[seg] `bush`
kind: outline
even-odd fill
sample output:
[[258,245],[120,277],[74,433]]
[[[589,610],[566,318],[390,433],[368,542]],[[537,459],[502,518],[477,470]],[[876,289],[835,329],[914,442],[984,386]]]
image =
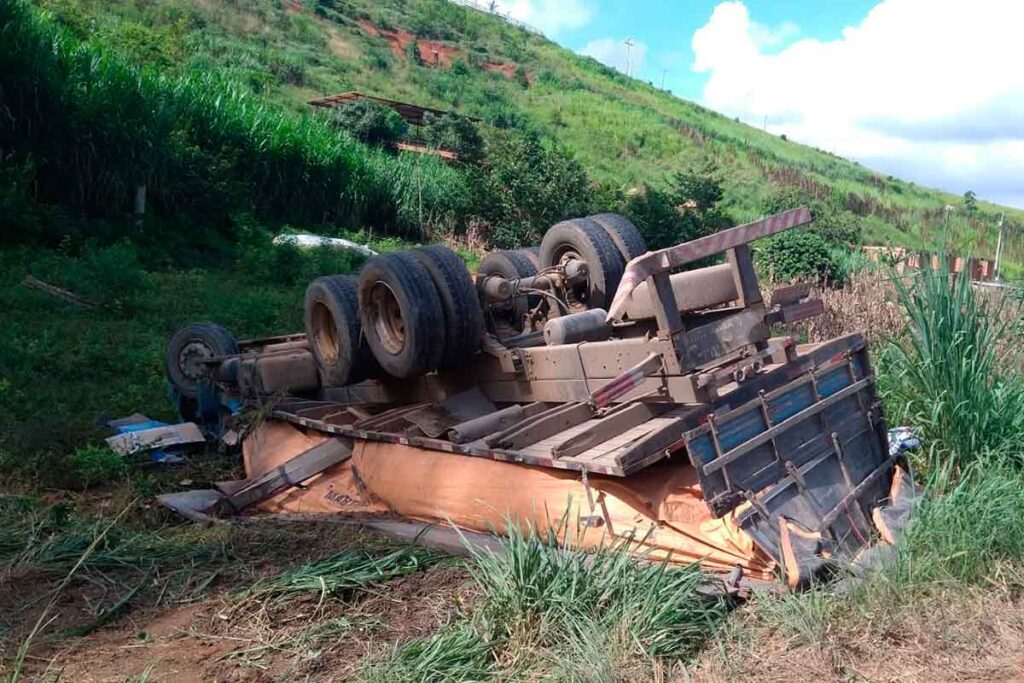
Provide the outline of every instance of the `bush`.
[[245,235],[238,257],[239,271],[243,273],[254,283],[270,283],[287,286],[304,285],[319,276],[352,273],[360,268],[366,257],[352,251],[327,247],[304,249],[292,244],[273,244],[271,236],[263,230],[254,229]]
[[628,198],[622,206],[622,212],[635,223],[644,236],[649,249],[659,249],[697,238],[728,227],[731,222],[720,206],[724,194],[719,174],[715,166],[707,165],[699,168],[677,173],[673,176],[668,190],[661,190],[645,185],[642,191]]
[[799,280],[823,281],[827,279],[834,284],[841,284],[841,279],[844,275],[833,259],[829,244],[825,238],[818,234],[805,229],[796,228],[787,231],[763,241],[757,248],[756,259],[770,280],[777,282],[787,282]]
[[474,194],[474,213],[491,225],[490,240],[496,248],[510,248],[539,243],[542,232],[559,220],[591,214],[591,187],[586,174],[579,162],[554,143],[545,146],[538,135],[531,133],[521,135],[496,131],[488,141],[486,158],[473,176]]
[[392,109],[367,99],[362,99],[345,103],[331,110],[330,119],[335,126],[352,134],[356,139],[369,144],[391,146],[404,137],[408,130],[408,124]]
[[814,219],[810,229],[835,245],[859,245],[863,236],[862,219],[847,209],[843,200],[834,191],[825,199],[818,199],[802,188],[794,187],[784,187],[773,192],[762,205],[762,211],[768,215],[790,210],[806,204],[810,210]]
[[428,111],[425,118],[424,136],[427,143],[434,147],[449,150],[458,154],[461,161],[470,164],[476,164],[482,159],[484,151],[484,144],[483,139],[473,122],[466,118],[450,112],[439,117]]

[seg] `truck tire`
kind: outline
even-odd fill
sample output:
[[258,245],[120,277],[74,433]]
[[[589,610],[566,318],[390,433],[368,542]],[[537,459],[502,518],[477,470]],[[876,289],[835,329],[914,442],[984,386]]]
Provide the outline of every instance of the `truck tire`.
[[359,312],[364,336],[375,358],[386,373],[399,378],[411,378],[438,368],[444,351],[445,329],[437,322],[444,319],[442,305],[430,274],[417,258],[408,253],[396,252],[373,257],[365,264],[359,276]]
[[213,323],[193,323],[176,331],[169,340],[165,354],[165,364],[168,380],[182,396],[192,399],[198,397],[200,381],[207,375],[203,361],[217,357],[234,355],[238,353],[237,341],[226,329]]
[[411,253],[428,271],[438,294],[443,311],[445,336],[441,367],[449,368],[456,367],[479,349],[483,327],[483,314],[472,278],[462,259],[449,248],[439,245],[416,248]]
[[359,315],[357,278],[348,274],[322,277],[314,279],[307,288],[304,303],[304,318],[307,340],[323,385],[327,387],[339,387],[359,381],[377,373],[377,365],[362,335]]
[[[538,272],[538,267],[528,254],[522,252],[529,250],[508,250],[489,253],[481,262],[477,274],[477,285],[481,300],[483,302],[482,287],[484,279],[488,276],[497,275],[510,280],[535,276]],[[522,319],[534,302],[533,297],[523,296],[515,297],[510,308],[507,322],[518,331],[522,331]]]
[[615,243],[626,262],[643,254],[648,251],[644,238],[636,226],[622,215],[611,213],[595,214],[589,218],[600,225],[609,235]]
[[605,230],[597,223],[584,217],[560,222],[548,229],[543,239],[540,250],[541,265],[545,268],[552,267],[571,257],[580,258],[587,263],[589,274],[586,284],[573,289],[577,297],[588,309],[606,308],[613,296],[623,275],[625,262],[616,244]]
[[513,253],[520,255],[529,261],[533,266],[537,273],[541,268],[539,254],[540,250],[539,246],[533,246],[514,250]]

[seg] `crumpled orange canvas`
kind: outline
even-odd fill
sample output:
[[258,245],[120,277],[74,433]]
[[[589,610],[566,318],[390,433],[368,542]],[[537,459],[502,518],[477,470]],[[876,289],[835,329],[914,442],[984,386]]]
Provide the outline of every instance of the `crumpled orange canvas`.
[[[578,534],[584,547],[593,547],[631,534],[641,542],[637,552],[650,551],[650,556],[682,564],[698,561],[708,570],[726,573],[739,564],[748,578],[771,579],[775,564],[729,516],[714,519],[704,502],[694,469],[685,462],[664,462],[625,478],[590,475],[588,479],[596,508],[591,510],[580,472],[542,468],[389,443],[356,440],[353,456],[308,480],[302,488],[292,488],[260,504],[262,511],[283,514],[326,515],[392,514],[424,522],[452,524],[465,530],[502,533],[508,523],[540,528],[557,527],[568,510],[570,523],[561,533]],[[258,476],[332,436],[302,430],[284,421],[268,420],[246,440],[243,450],[247,477]],[[602,517],[602,524],[596,527],[577,526],[578,515]]]

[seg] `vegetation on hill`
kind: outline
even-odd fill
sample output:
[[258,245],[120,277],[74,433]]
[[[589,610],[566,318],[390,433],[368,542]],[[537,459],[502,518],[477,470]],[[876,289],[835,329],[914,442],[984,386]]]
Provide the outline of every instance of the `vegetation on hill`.
[[[815,203],[826,221],[856,226],[855,236],[869,242],[932,248],[940,243],[992,256],[1001,208],[931,190],[872,172],[846,160],[756,130],[628,77],[488,14],[440,0],[294,0],[217,0],[184,4],[167,0],[36,0],[46,14],[33,13],[32,27],[14,27],[6,72],[29,65],[4,96],[19,106],[22,86],[43,78],[42,105],[20,125],[34,127],[0,132],[8,140],[2,169],[22,207],[38,199],[34,221],[55,224],[49,232],[112,230],[94,222],[129,208],[131,190],[145,179],[154,220],[170,218],[182,234],[196,234],[194,215],[205,229],[212,218],[231,237],[233,215],[250,211],[262,222],[331,226],[415,235],[458,234],[483,219],[502,245],[545,229],[543,222],[586,210],[621,210],[630,197],[650,191],[670,191],[676,173],[710,165],[719,169],[722,188],[721,210],[733,223],[759,216],[776,196]],[[472,170],[444,166],[433,159],[366,148],[318,123],[306,101],[350,89],[478,117],[485,139],[525,135],[576,160],[588,206],[573,201],[536,211],[494,207],[509,200],[507,184],[484,196]],[[1005,210],[1011,235],[1024,220],[1024,212]],[[1019,262],[1017,239],[1010,239],[1006,255]],[[9,3],[4,13],[27,11],[23,2]],[[67,185],[82,185],[71,198],[59,194]],[[41,129],[68,133],[40,140]],[[426,135],[429,143],[441,145],[443,135]]]

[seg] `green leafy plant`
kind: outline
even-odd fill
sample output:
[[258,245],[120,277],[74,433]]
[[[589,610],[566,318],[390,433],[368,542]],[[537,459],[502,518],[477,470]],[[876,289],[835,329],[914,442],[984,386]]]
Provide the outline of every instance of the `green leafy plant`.
[[488,141],[486,158],[473,176],[474,200],[473,212],[491,224],[491,242],[498,248],[509,248],[538,243],[542,232],[561,219],[589,214],[592,198],[588,177],[579,162],[557,145],[544,143],[538,135],[495,132]]
[[128,471],[127,465],[123,457],[115,453],[105,446],[87,446],[74,452],[66,459],[67,471],[63,474],[69,485],[75,488],[84,489],[103,484],[114,483],[124,478]]
[[765,270],[769,278],[777,282],[786,282],[798,280],[822,281],[827,279],[834,284],[841,284],[844,276],[834,261],[827,240],[819,234],[803,229],[798,228],[789,230],[766,240],[757,245],[756,255],[758,264]]
[[409,125],[392,109],[367,99],[360,99],[345,103],[332,109],[330,119],[335,126],[350,133],[357,139],[365,143],[388,146],[398,142],[406,133]]

